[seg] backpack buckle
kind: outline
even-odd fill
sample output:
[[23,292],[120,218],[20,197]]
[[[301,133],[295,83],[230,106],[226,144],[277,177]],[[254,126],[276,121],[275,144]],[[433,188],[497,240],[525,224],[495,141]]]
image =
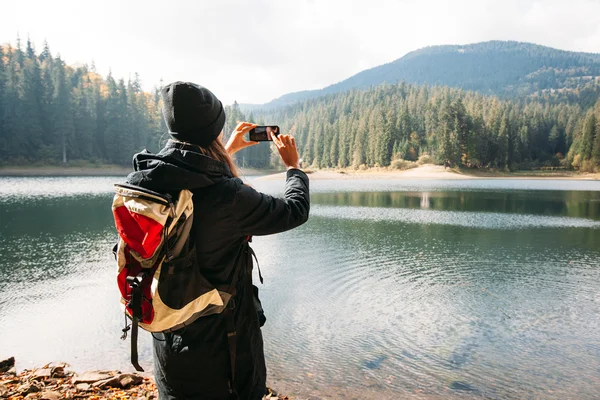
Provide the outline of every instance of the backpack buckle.
[[236,304],[235,297],[231,297],[229,300],[227,305],[226,308],[230,309],[234,309],[236,308]]
[[126,281],[129,285],[129,286],[133,287],[137,287],[138,286],[140,282],[138,281],[137,277],[133,276],[127,276]]

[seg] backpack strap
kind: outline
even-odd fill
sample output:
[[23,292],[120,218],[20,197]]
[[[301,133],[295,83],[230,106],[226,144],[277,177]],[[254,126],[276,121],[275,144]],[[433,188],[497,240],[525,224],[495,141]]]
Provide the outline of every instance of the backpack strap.
[[144,371],[140,365],[138,359],[138,351],[137,347],[138,335],[138,324],[142,316],[141,302],[142,298],[142,293],[139,284],[140,282],[137,277],[128,276],[127,281],[132,289],[131,301],[129,306],[132,311],[131,340],[131,362],[135,369],[140,372]]
[[[259,278],[261,284],[264,284],[264,280],[262,275],[261,272],[259,263],[256,255],[254,251],[251,247],[248,247],[250,252],[250,253],[256,262]],[[248,242],[252,242],[252,236],[248,236],[247,238]]]
[[259,278],[261,284],[264,284],[264,280],[262,275],[261,272],[259,263],[256,255],[254,251],[251,247],[249,247],[249,251],[252,256],[256,262]]
[[251,239],[250,235],[244,240],[242,249],[239,254],[234,265],[234,275],[227,291],[231,296],[225,309],[223,312],[225,320],[228,345],[230,358],[231,374],[230,380],[228,382],[230,394],[237,398],[237,393],[234,386],[236,362],[237,346],[235,320],[235,315],[236,301],[235,297],[237,293],[236,288],[240,273],[240,272],[246,264],[243,260],[244,256],[248,257],[251,252],[253,252],[248,243]]
[[236,356],[237,348],[236,332],[234,315],[235,305],[235,300],[232,296],[224,312],[224,316],[226,325],[226,329],[229,353],[230,357],[230,366],[231,368],[230,379],[228,382],[229,390],[230,394],[237,396],[234,385],[235,379]]

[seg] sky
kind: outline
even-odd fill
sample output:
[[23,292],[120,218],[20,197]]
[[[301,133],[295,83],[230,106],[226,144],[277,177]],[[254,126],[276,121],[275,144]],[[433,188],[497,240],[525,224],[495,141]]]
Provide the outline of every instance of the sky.
[[234,102],[262,104],[290,92],[322,88],[345,79],[359,72],[397,59],[409,52],[426,46],[446,44],[465,44],[491,40],[518,40],[573,51],[600,52],[600,0],[396,0],[246,0],[146,1],[106,0],[97,2],[62,0],[2,0],[2,16],[0,26],[0,43],[15,43],[18,35],[24,45],[29,36],[39,53],[46,39],[54,55],[59,54],[69,64],[95,64],[97,71],[105,76],[111,71],[114,77],[127,79],[139,73],[144,89],[149,90],[158,85],[178,80],[191,81],[209,88],[227,105]]

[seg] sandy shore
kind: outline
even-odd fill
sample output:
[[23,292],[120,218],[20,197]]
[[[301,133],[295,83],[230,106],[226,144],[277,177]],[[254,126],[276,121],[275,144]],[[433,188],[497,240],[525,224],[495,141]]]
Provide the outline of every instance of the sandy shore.
[[[498,178],[505,179],[558,179],[581,180],[600,180],[600,173],[596,173],[590,174],[566,171],[523,171],[511,173],[498,172],[479,170],[464,170],[446,169],[442,166],[428,164],[420,166],[416,168],[405,170],[374,169],[364,170],[365,171],[348,169],[342,170],[327,170],[307,171],[311,180],[361,180],[398,179],[406,180],[441,179],[494,179]],[[285,176],[285,172],[263,176],[257,179],[263,179],[267,180],[280,179]]]

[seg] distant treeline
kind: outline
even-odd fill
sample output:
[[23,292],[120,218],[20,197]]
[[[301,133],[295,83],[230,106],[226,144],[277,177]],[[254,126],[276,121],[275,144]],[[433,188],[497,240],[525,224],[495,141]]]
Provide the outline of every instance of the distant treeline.
[[[525,169],[543,166],[561,166],[589,171],[600,167],[600,100],[587,109],[578,102],[542,99],[536,100],[503,100],[457,89],[400,84],[382,85],[366,90],[352,90],[305,101],[272,112],[244,115],[236,104],[227,107],[226,135],[232,131],[237,121],[247,120],[278,125],[296,136],[305,166],[321,167],[357,167],[390,166],[396,159],[416,160],[426,154],[435,162],[478,167]],[[46,44],[38,55],[29,41],[23,51],[21,45],[0,47],[0,164],[52,164],[79,161],[128,165],[133,153],[145,148],[157,150],[166,130],[161,116],[158,88],[151,93],[143,92],[137,73],[133,79],[116,81],[111,74],[104,80],[91,66],[68,67],[59,56],[53,56]],[[279,162],[269,146],[259,145],[244,150],[237,155],[237,162],[245,167],[266,168]]]
[[447,161],[452,165],[508,169],[528,169],[543,166],[561,166],[591,171],[600,167],[600,99],[591,108],[583,109],[577,104],[520,100],[509,101],[452,88],[419,86],[401,83],[396,85],[382,85],[366,90],[353,90],[306,101],[260,116],[271,123],[279,123],[283,130],[294,132],[300,147],[305,165],[322,168],[333,167],[389,166],[395,159],[416,160],[425,153],[437,163]]

